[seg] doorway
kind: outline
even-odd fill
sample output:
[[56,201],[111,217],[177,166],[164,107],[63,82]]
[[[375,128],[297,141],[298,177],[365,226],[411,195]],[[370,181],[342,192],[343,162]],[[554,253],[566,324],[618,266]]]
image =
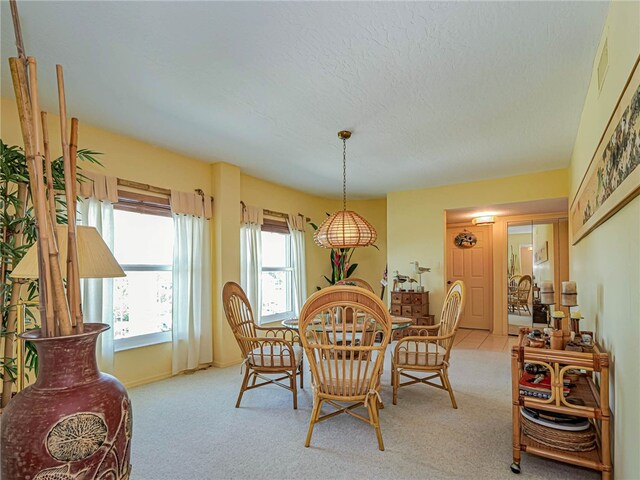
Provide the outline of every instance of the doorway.
[[[466,300],[459,324],[461,328],[492,330],[493,309],[492,292],[493,279],[492,240],[492,225],[464,225],[464,226],[447,227],[446,247],[447,289],[455,281],[462,280],[466,288]],[[465,232],[475,236],[475,243],[471,246],[457,246],[456,237]]]

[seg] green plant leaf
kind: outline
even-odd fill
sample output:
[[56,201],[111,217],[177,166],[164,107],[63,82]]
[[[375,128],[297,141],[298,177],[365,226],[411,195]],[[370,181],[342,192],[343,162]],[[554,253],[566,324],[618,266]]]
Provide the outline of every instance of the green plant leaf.
[[349,278],[353,273],[357,267],[359,265],[356,263],[350,265],[347,271],[346,278]]

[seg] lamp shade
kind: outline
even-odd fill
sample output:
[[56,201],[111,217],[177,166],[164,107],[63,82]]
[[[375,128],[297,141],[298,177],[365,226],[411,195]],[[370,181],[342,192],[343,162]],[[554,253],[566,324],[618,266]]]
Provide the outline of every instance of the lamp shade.
[[[87,226],[76,226],[76,232],[78,255],[78,266],[80,278],[107,278],[122,277],[126,275],[103,240],[96,228]],[[33,279],[38,278],[39,271],[37,242],[28,251],[11,273],[11,277],[18,278]],[[66,278],[67,225],[57,225],[57,231],[60,267],[64,277]]]
[[377,240],[377,233],[374,227],[356,212],[348,210],[342,210],[336,212],[331,215],[319,226],[314,235],[314,240],[317,245],[326,248],[344,248],[363,247],[371,245]]

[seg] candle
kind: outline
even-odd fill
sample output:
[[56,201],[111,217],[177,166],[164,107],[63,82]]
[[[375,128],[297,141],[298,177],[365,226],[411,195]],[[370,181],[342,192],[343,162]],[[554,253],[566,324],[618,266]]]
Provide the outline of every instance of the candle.
[[554,297],[554,293],[552,292],[544,292],[540,294],[541,304],[546,305],[553,305],[555,302]]
[[576,281],[567,281],[562,283],[562,289],[561,304],[564,306],[577,306],[577,296]]
[[551,305],[555,303],[554,296],[553,282],[549,281],[542,281],[540,289],[540,300],[541,304],[547,305]]

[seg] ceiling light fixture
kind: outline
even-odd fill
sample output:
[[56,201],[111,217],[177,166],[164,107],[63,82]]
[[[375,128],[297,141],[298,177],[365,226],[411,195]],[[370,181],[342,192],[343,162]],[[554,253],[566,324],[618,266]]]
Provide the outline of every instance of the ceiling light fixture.
[[373,244],[377,237],[377,233],[374,227],[355,211],[347,210],[346,205],[346,141],[351,135],[351,131],[339,131],[338,136],[343,142],[343,209],[332,214],[319,226],[314,235],[314,240],[318,246],[325,248],[342,248],[365,247]]
[[486,215],[484,216],[479,216],[472,219],[472,224],[475,225],[486,225],[495,223],[495,217],[490,215]]

